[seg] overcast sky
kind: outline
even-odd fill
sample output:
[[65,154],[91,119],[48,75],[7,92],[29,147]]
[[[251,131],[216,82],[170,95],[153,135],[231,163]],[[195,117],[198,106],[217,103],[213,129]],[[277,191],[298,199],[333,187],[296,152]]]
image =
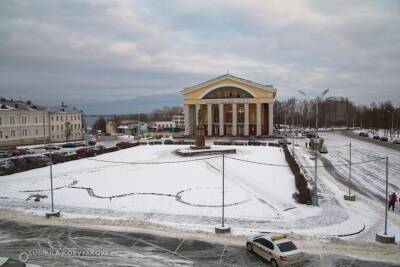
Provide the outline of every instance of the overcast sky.
[[390,100],[397,106],[400,102],[400,1],[257,1],[253,0],[191,1],[186,0],[100,1],[50,1],[40,0],[34,1],[0,0],[0,96],[29,99],[41,104],[55,104],[61,101],[77,105],[87,103],[122,100],[148,95],[177,93],[185,87],[199,83],[223,74],[227,72],[259,83],[272,84],[278,89],[278,100],[293,96],[302,97],[296,90],[301,89],[315,95],[329,87],[331,96],[347,96],[357,103]]

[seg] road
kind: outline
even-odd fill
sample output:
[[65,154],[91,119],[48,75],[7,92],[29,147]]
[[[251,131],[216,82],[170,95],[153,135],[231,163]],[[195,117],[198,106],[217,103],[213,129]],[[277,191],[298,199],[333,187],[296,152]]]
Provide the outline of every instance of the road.
[[384,142],[379,140],[376,140],[370,137],[369,138],[365,137],[361,137],[357,134],[356,134],[351,131],[341,131],[341,134],[351,138],[356,139],[373,144],[378,145],[383,147],[392,149],[398,151],[400,151],[400,146],[399,144],[395,144],[389,141],[388,142]]
[[[21,253],[28,253],[28,263],[39,264],[43,266],[167,266],[269,266],[268,262],[254,254],[246,251],[245,246],[226,245],[197,240],[168,237],[158,235],[133,232],[122,232],[60,226],[39,225],[23,223],[19,223],[15,221],[0,220],[0,255],[18,258]],[[397,266],[395,265],[360,260],[337,255],[323,254],[307,254],[304,266]],[[89,256],[73,256],[67,253],[61,257],[54,252],[62,253],[66,251],[77,253],[84,251],[94,253],[99,253],[103,255]],[[52,256],[36,255],[42,251],[52,252]]]

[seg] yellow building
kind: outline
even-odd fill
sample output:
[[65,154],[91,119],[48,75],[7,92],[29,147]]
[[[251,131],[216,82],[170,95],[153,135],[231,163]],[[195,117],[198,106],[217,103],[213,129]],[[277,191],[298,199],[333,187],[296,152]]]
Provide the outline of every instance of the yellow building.
[[273,105],[277,90],[271,85],[264,85],[227,74],[191,87],[188,87],[181,91],[184,98],[185,128],[185,135],[189,136],[194,135],[197,126],[203,125],[207,136],[264,136],[273,134]]

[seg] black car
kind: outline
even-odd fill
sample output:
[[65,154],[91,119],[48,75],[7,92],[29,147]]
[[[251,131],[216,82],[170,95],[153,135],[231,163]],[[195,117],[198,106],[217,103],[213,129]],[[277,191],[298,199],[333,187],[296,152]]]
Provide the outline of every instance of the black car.
[[88,143],[88,145],[93,146],[96,144],[96,141],[92,140],[91,139]]
[[171,139],[166,139],[165,141],[164,139],[164,144],[170,145],[174,143],[173,142]]
[[65,143],[67,144],[63,144],[62,147],[65,148],[75,148],[76,146],[76,144],[74,143]]
[[386,137],[381,137],[380,140],[386,142],[388,141],[388,138]]
[[369,134],[364,132],[360,132],[359,135],[359,136],[364,137],[369,137]]
[[377,135],[373,136],[373,139],[379,140],[381,138]]

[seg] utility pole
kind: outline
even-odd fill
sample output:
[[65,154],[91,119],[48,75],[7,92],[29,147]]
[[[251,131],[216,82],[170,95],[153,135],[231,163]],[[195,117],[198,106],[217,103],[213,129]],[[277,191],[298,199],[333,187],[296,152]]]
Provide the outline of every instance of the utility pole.
[[388,206],[388,155],[386,158],[386,180],[385,197],[385,222],[384,235],[387,235],[387,228]]
[[52,167],[53,163],[52,156],[52,148],[50,145],[49,149],[50,165],[50,176],[51,194],[51,212],[47,212],[46,215],[47,218],[52,217],[60,217],[60,211],[54,211],[54,205],[53,188],[53,182]]
[[[319,146],[318,137],[318,107],[319,99],[324,97],[329,91],[329,89],[325,89],[321,94],[321,96],[316,97],[315,101],[316,107],[316,112],[315,131],[315,140],[316,140],[315,144],[315,148],[314,167],[314,177],[313,196],[313,205],[319,206],[318,201],[318,197],[317,190],[318,192],[317,182],[318,178],[317,173],[318,151]],[[298,90],[301,94],[309,98],[309,97],[304,91],[300,90]]]
[[224,209],[225,201],[224,197],[225,189],[224,191],[225,181],[225,174],[224,170],[225,160],[224,154],[222,154],[222,212],[221,225],[217,225],[215,228],[215,232],[218,233],[230,233],[231,231],[231,230],[230,226],[225,225],[224,213]]
[[222,227],[224,227],[224,154],[222,154]]
[[349,175],[348,188],[348,195],[344,195],[344,199],[350,201],[355,201],[355,195],[353,194],[351,194],[352,176],[352,145],[350,141],[349,146]]

